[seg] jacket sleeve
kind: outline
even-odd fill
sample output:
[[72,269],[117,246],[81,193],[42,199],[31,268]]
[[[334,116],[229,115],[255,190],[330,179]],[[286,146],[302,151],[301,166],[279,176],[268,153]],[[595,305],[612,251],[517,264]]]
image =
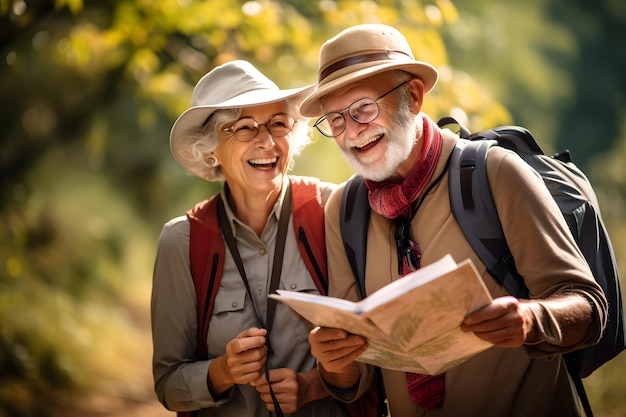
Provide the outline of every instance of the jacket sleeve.
[[155,391],[160,402],[168,409],[176,411],[186,411],[209,407],[226,402],[228,398],[221,399],[219,403],[214,402],[207,387],[207,374],[210,361],[195,361],[197,315],[195,291],[189,265],[189,223],[185,217],[179,217],[165,224],[159,239],[154,269],[151,305],[151,314],[153,345],[153,371],[155,383]]

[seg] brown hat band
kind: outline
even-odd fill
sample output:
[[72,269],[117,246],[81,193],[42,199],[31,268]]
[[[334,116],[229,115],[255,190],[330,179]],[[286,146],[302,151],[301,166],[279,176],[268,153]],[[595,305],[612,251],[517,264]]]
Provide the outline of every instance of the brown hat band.
[[368,54],[354,56],[346,58],[335,63],[320,72],[319,79],[318,81],[321,82],[334,72],[343,68],[361,63],[382,60],[397,60],[395,59],[405,60],[409,57],[409,60],[414,60],[410,56],[401,52],[389,51],[385,52]]

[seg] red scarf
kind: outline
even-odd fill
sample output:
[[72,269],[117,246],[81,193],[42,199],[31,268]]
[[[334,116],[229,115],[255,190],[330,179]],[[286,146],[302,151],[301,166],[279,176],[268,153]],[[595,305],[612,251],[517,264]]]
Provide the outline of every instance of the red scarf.
[[433,176],[442,148],[442,138],[439,128],[427,117],[423,115],[423,148],[418,162],[413,168],[408,177],[401,185],[388,180],[377,182],[366,180],[366,184],[369,191],[368,195],[371,208],[376,212],[389,219],[393,219],[409,212],[411,205],[423,192]]
[[[388,180],[381,182],[366,181],[370,206],[376,212],[389,219],[394,219],[403,215],[409,217],[412,203],[417,200],[427,187],[435,171],[442,148],[442,139],[440,131],[429,118],[423,116],[423,148],[418,162],[413,168],[406,180],[401,185]],[[445,373],[433,376],[413,373],[406,373],[408,391],[412,401],[428,410],[439,408],[443,405],[445,387]],[[411,271],[405,257],[403,257],[403,275]],[[409,241],[419,258],[419,249],[414,241]]]

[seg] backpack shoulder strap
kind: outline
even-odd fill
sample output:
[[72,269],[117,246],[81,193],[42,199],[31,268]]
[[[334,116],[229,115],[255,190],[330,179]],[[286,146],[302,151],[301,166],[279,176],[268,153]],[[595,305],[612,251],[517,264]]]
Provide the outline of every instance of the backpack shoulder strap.
[[325,241],[324,210],[319,185],[319,180],[311,177],[290,176],[293,208],[293,224],[302,258],[318,289],[322,295],[326,295],[328,290],[328,281],[327,258]]
[[[361,298],[366,298],[365,279],[368,222],[371,210],[368,200],[368,191],[364,180],[359,174],[354,174],[347,182],[343,190],[340,205],[340,229],[345,251],[358,286]],[[377,381],[366,394],[354,403],[347,404],[350,415],[357,416],[365,415],[359,404],[359,400],[366,404],[368,416],[375,412],[376,417],[388,415],[388,408],[385,400],[386,396],[382,380],[381,368],[376,367]]]
[[488,181],[486,164],[488,149],[497,144],[495,140],[476,140],[475,135],[473,141],[461,141],[456,144],[452,154],[449,169],[449,191],[451,210],[464,235],[491,275],[496,279],[513,295],[519,298],[528,298],[528,291],[523,280],[516,270],[513,258],[507,244],[493,199]]
[[198,358],[206,358],[208,354],[206,342],[210,319],[223,270],[225,247],[218,225],[217,216],[217,195],[210,199],[199,203],[187,212],[190,225],[189,250],[192,278],[193,276],[197,305],[198,340],[197,349]]
[[347,182],[343,191],[340,208],[340,228],[345,250],[353,272],[356,279],[362,299],[366,297],[365,284],[365,270],[367,246],[367,234],[370,212],[370,207],[368,201],[368,191],[363,178],[359,175],[355,173]]

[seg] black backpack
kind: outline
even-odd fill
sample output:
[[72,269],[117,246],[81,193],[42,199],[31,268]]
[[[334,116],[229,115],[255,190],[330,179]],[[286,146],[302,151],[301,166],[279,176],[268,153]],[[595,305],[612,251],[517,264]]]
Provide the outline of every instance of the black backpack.
[[[511,294],[521,298],[528,298],[528,291],[521,276],[517,272],[514,261],[506,242],[498,217],[488,182],[485,163],[488,150],[491,146],[501,146],[514,151],[540,174],[563,214],[572,234],[590,266],[596,280],[604,291],[609,307],[607,325],[602,337],[596,345],[563,355],[587,416],[591,417],[592,413],[581,378],[587,377],[596,369],[619,354],[626,346],[624,317],[620,286],[614,253],[608,234],[603,224],[595,194],[587,178],[572,162],[568,150],[553,156],[546,156],[529,131],[517,126],[504,126],[473,134],[452,118],[443,118],[438,123],[440,127],[449,129],[469,140],[464,147],[460,142],[454,149],[449,164],[449,188],[451,209],[467,240],[493,277],[498,280]],[[356,174],[346,183],[341,202],[341,229],[345,250],[362,295],[365,296],[365,270],[366,238],[370,208],[367,199],[367,189],[362,178]]]

